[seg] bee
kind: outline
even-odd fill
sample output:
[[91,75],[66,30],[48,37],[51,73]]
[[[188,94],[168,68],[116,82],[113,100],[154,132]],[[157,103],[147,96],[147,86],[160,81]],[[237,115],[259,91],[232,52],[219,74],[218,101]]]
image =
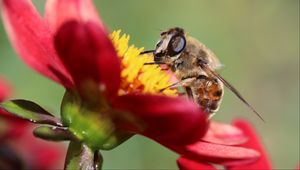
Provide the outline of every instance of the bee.
[[154,62],[149,63],[145,63],[145,65],[154,64],[162,64],[167,66],[175,75],[179,81],[160,90],[162,91],[168,88],[176,88],[180,86],[184,87],[189,98],[199,105],[210,117],[218,111],[224,94],[224,85],[231,91],[244,103],[261,119],[264,120],[260,115],[242,96],[236,89],[216,71],[222,67],[222,65],[219,60],[213,52],[203,44],[196,39],[190,36],[181,28],[176,27],[160,33],[160,39],[156,45],[155,49],[142,52],[141,54],[149,53],[153,53],[154,58]]

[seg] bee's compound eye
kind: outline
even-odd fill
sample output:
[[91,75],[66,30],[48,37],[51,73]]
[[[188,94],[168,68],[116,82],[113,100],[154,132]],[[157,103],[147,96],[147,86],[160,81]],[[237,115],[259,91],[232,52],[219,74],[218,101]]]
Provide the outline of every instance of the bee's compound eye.
[[176,35],[172,37],[168,45],[168,52],[170,56],[174,56],[180,53],[181,52],[182,52],[186,45],[186,40],[184,36],[180,35]]
[[165,50],[161,49],[164,47],[160,47],[163,45],[164,40],[162,39],[159,41],[158,42],[156,45],[156,48],[153,53],[155,57],[156,58],[160,58],[164,56],[165,54]]

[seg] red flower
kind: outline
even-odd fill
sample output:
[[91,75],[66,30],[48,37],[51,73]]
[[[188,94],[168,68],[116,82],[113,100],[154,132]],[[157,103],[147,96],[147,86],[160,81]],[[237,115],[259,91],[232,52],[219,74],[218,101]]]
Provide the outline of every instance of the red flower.
[[[48,2],[46,6],[46,19],[41,18],[30,1],[24,0],[2,0],[3,6],[2,12],[4,21],[11,40],[14,46],[24,61],[28,63],[35,70],[63,85],[66,89],[79,91],[80,95],[85,101],[98,95],[97,93],[104,93],[111,106],[123,111],[129,112],[142,121],[147,128],[140,132],[155,139],[176,143],[190,143],[196,141],[203,136],[206,130],[206,118],[205,113],[199,111],[196,105],[184,99],[149,95],[139,95],[133,94],[118,96],[117,93],[120,83],[120,62],[113,46],[99,19],[95,14],[90,1],[71,0],[65,1],[53,0]],[[91,90],[89,83],[97,87]],[[59,55],[57,55],[55,48],[57,49]],[[57,31],[55,30],[62,25]]]
[[[14,46],[24,61],[37,71],[64,86],[67,91],[66,103],[62,106],[78,102],[77,106],[84,107],[77,110],[86,111],[85,115],[92,115],[96,112],[96,119],[90,119],[86,116],[78,119],[69,112],[62,114],[63,124],[69,127],[73,132],[80,133],[81,140],[98,149],[94,144],[97,140],[95,136],[85,136],[89,134],[97,135],[98,130],[104,129],[105,133],[113,135],[123,131],[141,134],[154,140],[185,156],[217,163],[228,163],[234,161],[251,161],[259,156],[255,151],[235,147],[213,144],[202,141],[219,138],[211,136],[201,140],[207,129],[208,123],[206,115],[193,103],[184,98],[174,98],[156,95],[142,94],[130,94],[118,95],[121,80],[120,76],[121,68],[119,59],[101,21],[97,15],[90,0],[48,0],[46,7],[46,19],[42,18],[35,9],[31,2],[27,0],[2,0],[2,13],[7,31]],[[98,119],[105,119],[104,125],[95,123],[91,125],[89,121],[98,121]],[[220,138],[219,142],[227,142]],[[75,121],[79,124],[84,126],[75,125]],[[221,152],[214,152],[217,148]],[[77,128],[87,128],[78,130]],[[107,121],[107,113],[109,118]]]
[[[31,169],[49,169],[58,168],[62,166],[62,156],[66,149],[65,147],[61,146],[34,138],[32,132],[33,126],[28,122],[19,118],[13,116],[7,113],[0,109],[0,169],[19,169],[25,167]],[[10,90],[9,86],[0,78],[0,101],[2,101],[8,97]]]

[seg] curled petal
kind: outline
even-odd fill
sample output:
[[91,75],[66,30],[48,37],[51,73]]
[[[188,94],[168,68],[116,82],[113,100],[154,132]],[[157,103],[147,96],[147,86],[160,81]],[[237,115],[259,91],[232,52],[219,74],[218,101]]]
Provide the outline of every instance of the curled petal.
[[201,139],[204,141],[217,144],[230,145],[238,145],[246,142],[248,138],[247,137],[243,132],[243,131],[234,126],[227,124],[215,122],[210,122],[209,128],[207,132],[203,138]]
[[245,121],[241,120],[236,120],[234,123],[234,125],[242,130],[249,138],[249,140],[244,144],[240,146],[245,147],[257,150],[261,155],[257,162],[244,166],[240,165],[227,167],[229,168],[227,169],[234,170],[246,170],[262,169],[267,170],[272,169],[269,159],[265,150],[260,141],[258,136],[256,135],[255,131],[251,126],[250,124]]
[[198,140],[203,136],[207,129],[207,119],[206,114],[199,109],[194,103],[182,98],[172,98],[163,96],[143,95],[135,95],[131,94],[118,97],[113,103],[113,107],[117,108],[121,110],[126,111],[133,117],[137,119],[138,125],[136,126],[141,126],[143,128],[136,128],[140,131],[135,132],[149,137],[161,143],[185,144],[194,142]]
[[233,166],[246,164],[254,162],[258,159],[260,155],[259,152],[258,152],[254,150],[241,147],[233,146],[229,146],[217,144],[209,143],[200,141],[193,144],[184,146],[167,145],[168,147],[186,157],[193,160],[201,162],[205,161],[208,162],[225,165],[226,166]]
[[184,157],[179,157],[181,158],[177,159],[177,163],[180,169],[181,170],[217,170],[217,168],[216,168],[212,165],[207,163],[194,161]]
[[[73,20],[66,23],[59,29],[57,33],[55,38],[55,42],[56,48],[63,62],[74,79],[76,85],[82,93],[85,93],[91,89],[91,84],[96,84],[97,90],[101,90],[105,92],[108,97],[114,97],[117,93],[119,87],[120,81],[120,62],[115,51],[113,46],[103,29],[102,29],[97,25],[91,22],[84,23]],[[90,94],[91,97],[96,94]]]
[[42,19],[32,4],[30,0],[1,0],[2,6],[1,10],[3,18],[4,24],[8,33],[10,39],[12,43],[16,50],[25,62],[40,73],[61,84],[68,88],[72,88],[72,80],[70,76],[66,71],[64,67],[59,59],[56,54],[53,44],[53,34]]
[[70,20],[87,21],[91,21],[98,24],[98,26],[103,27],[103,25],[100,18],[97,13],[92,1],[93,0],[47,0],[45,12],[45,15],[46,19],[53,30],[57,30],[62,24]]

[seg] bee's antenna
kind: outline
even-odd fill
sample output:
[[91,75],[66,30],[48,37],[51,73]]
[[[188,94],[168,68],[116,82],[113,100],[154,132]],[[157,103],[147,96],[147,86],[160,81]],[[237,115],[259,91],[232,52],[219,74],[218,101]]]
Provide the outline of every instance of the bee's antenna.
[[141,52],[140,55],[150,53],[152,53],[156,50],[148,50]]

